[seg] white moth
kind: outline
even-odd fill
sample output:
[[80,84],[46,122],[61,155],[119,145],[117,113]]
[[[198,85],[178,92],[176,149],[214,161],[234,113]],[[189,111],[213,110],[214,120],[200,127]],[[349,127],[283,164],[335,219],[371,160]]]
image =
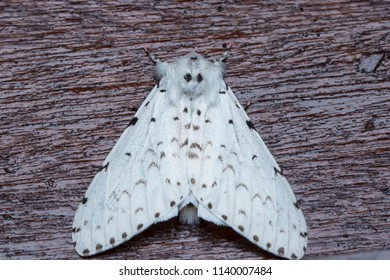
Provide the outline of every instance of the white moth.
[[200,218],[219,225],[228,226],[261,248],[283,258],[298,259],[303,256],[307,245],[307,227],[302,211],[282,171],[260,137],[230,88],[223,80],[224,62],[228,55],[227,49],[218,61],[211,62],[195,52],[177,59],[172,63],[162,62],[144,48],[155,63],[155,76],[157,84],[143,103],[106,159],[90,185],[75,215],[72,232],[73,242],[79,255],[88,256],[108,250],[130,239],[155,223],[167,220],[180,214],[180,222],[188,224],[197,224]]

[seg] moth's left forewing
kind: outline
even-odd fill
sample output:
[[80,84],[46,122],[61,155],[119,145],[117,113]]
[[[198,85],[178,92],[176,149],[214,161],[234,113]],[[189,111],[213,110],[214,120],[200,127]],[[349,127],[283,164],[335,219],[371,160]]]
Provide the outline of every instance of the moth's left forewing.
[[180,127],[177,108],[170,105],[164,88],[155,87],[136,114],[105,160],[101,168],[92,181],[74,217],[72,238],[78,253],[83,256],[90,256],[112,248],[130,239],[147,228],[154,223],[166,220],[178,214],[178,206],[187,195],[189,191],[185,174],[181,147],[183,140],[180,136]]
[[196,176],[200,181],[193,191],[200,202],[198,213],[200,217],[210,221],[228,225],[252,242],[271,253],[287,258],[299,258],[303,256],[307,241],[306,232],[306,224],[301,210],[296,207],[297,203],[294,195],[280,168],[260,137],[240,104],[228,86],[220,87],[217,105],[209,107],[204,116],[202,165],[199,172]]

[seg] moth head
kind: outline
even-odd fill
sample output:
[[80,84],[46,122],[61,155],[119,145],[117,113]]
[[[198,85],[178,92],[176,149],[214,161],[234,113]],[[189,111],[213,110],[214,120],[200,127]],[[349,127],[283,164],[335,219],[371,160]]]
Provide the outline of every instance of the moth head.
[[209,61],[199,54],[195,52],[192,52],[187,55],[180,57],[171,63],[161,62],[157,62],[155,70],[155,77],[158,84],[160,82],[165,86],[176,92],[184,95],[191,100],[198,98],[198,97],[210,94],[217,94],[219,85],[223,78],[223,74],[224,70],[223,63],[218,62],[218,63]]
[[184,97],[188,98],[190,100],[194,100],[200,97],[210,105],[216,104],[218,101],[218,95],[221,88],[225,87],[225,84],[223,80],[224,70],[224,62],[228,55],[228,51],[225,51],[220,59],[215,61],[210,61],[201,55],[195,52],[192,52],[184,56],[178,58],[174,61],[170,63],[158,59],[154,54],[150,53],[148,48],[144,48],[145,52],[155,64],[154,77],[158,86],[166,92],[167,92],[167,96],[172,104],[177,104],[177,101]]

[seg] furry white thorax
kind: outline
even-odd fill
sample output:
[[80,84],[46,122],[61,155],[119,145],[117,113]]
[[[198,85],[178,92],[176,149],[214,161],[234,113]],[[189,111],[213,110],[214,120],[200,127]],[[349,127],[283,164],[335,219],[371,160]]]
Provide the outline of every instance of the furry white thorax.
[[157,62],[154,75],[160,88],[164,88],[168,93],[167,95],[171,104],[176,105],[182,98],[186,98],[194,104],[198,103],[201,100],[210,106],[214,106],[218,101],[218,95],[219,89],[223,87],[224,64],[220,61],[212,62],[209,61],[202,56],[194,52],[190,53],[190,54],[180,57],[171,63],[163,62]]

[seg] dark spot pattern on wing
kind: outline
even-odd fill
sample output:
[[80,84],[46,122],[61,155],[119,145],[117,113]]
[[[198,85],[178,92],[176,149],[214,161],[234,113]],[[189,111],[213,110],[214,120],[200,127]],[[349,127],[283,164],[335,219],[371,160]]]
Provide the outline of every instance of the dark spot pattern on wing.
[[128,126],[129,128],[129,126],[133,126],[137,123],[138,119],[137,117],[133,117]]
[[97,172],[100,172],[104,170],[106,172],[108,170],[109,162],[107,162],[107,163],[99,168]]
[[246,123],[249,128],[249,129],[253,130],[257,130],[256,129],[252,122],[248,120],[247,119]]
[[279,175],[284,176],[283,171],[282,169],[278,170],[275,166],[274,168],[275,176],[279,174]]

